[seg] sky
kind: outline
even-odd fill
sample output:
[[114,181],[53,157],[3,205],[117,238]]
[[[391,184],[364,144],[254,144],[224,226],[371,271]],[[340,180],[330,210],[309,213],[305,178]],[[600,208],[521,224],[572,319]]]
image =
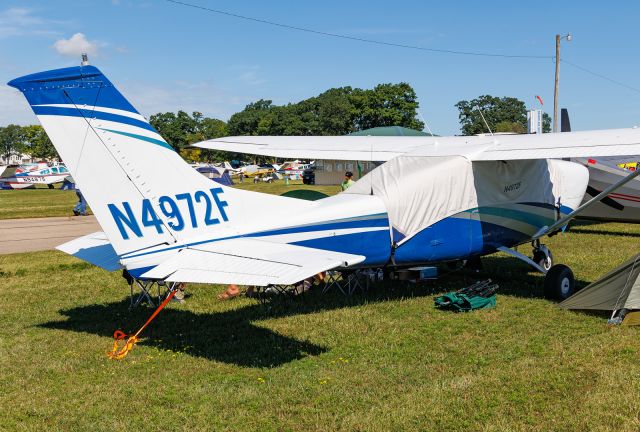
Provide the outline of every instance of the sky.
[[[280,0],[263,1],[193,0],[183,1],[234,14],[356,38],[435,49],[514,55],[543,56],[547,58],[515,58],[454,55],[361,42],[293,30],[183,6],[164,0],[0,0],[0,83],[30,73],[80,64],[80,52],[88,52],[91,64],[98,66],[143,115],[176,110],[194,111],[225,120],[251,102],[264,98],[279,104],[299,101],[338,86],[370,88],[380,83],[408,82],[416,91],[422,115],[435,134],[450,135],[461,133],[455,103],[485,94],[516,97],[537,108],[535,95],[542,96],[546,113],[553,114],[555,35],[572,33],[572,41],[563,40],[561,58],[607,78],[596,77],[566,63],[561,63],[559,106],[569,108],[573,130],[625,127],[640,125],[640,59],[638,55],[640,2],[624,1],[470,1],[436,1],[324,0],[320,2]],[[22,96],[14,89],[0,84],[0,125],[38,123]]]

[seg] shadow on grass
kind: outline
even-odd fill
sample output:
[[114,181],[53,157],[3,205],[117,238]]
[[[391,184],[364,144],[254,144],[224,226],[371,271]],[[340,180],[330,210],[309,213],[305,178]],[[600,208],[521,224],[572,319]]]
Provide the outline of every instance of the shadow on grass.
[[[262,320],[315,313],[323,311],[415,296],[433,295],[434,288],[419,286],[407,287],[403,285],[384,289],[377,287],[365,294],[358,294],[348,297],[335,293],[322,294],[319,290],[296,298],[277,298],[263,304],[258,302],[227,311],[210,313],[197,313],[177,308],[166,308],[144,332],[140,344],[165,350],[180,351],[190,355],[248,367],[274,367],[309,356],[315,356],[327,352],[327,348],[310,342],[283,335],[253,323]],[[128,333],[135,332],[151,314],[152,309],[141,307],[129,310],[129,298],[117,302],[80,306],[58,311],[68,319],[61,321],[52,321],[37,325],[42,328],[64,330],[94,334],[110,338],[117,327]]]
[[[524,298],[544,298],[544,275],[536,271],[530,266],[517,258],[509,256],[486,256],[482,258],[483,269],[478,273],[466,270],[456,277],[468,285],[478,280],[484,280],[490,278],[499,285],[498,294]],[[579,279],[575,279],[575,284],[577,290],[581,289],[592,282]],[[459,286],[467,286],[463,284]]]
[[[296,298],[275,299],[265,304],[255,303],[227,311],[211,313],[197,313],[177,308],[165,309],[143,334],[141,344],[165,350],[180,351],[190,355],[248,367],[276,367],[295,360],[328,352],[327,348],[310,342],[283,335],[255,324],[255,321],[314,313],[342,308],[416,297],[427,297],[446,291],[456,290],[480,280],[491,278],[501,286],[497,294],[531,298],[542,296],[543,277],[530,272],[529,266],[514,258],[508,257],[485,257],[482,261],[485,269],[478,273],[464,269],[446,275],[436,281],[418,284],[386,281],[377,284],[365,294],[358,293],[348,297],[335,292],[324,294],[318,291]],[[63,321],[53,321],[37,325],[43,328],[65,330],[95,334],[109,338],[116,327],[132,333],[145,322],[151,312],[151,308],[137,308],[129,312],[129,298],[118,302],[80,306],[59,311],[68,318]],[[587,282],[577,280],[578,286],[585,286]]]
[[[309,356],[315,356],[327,351],[324,347],[305,341],[295,339],[252,324],[253,320],[260,319],[260,309],[266,310],[264,306],[256,304],[229,311],[214,313],[198,313],[173,308],[165,309],[144,332],[139,344],[166,350],[179,351],[190,355],[248,367],[274,367]],[[110,337],[116,327],[133,333],[144,323],[151,313],[151,308],[139,307],[129,311],[129,298],[119,302],[81,306],[59,311],[68,318],[64,321],[53,321],[37,325],[44,328],[67,330],[94,334]]]
[[636,237],[640,237],[640,233],[626,232],[618,230],[594,229],[571,228],[572,229],[568,233],[587,234],[603,235],[612,236],[619,236]]

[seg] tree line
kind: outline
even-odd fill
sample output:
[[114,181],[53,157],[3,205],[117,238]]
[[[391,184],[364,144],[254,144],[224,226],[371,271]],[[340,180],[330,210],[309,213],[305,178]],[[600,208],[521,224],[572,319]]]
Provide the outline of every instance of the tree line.
[[[206,117],[200,112],[187,113],[183,111],[158,113],[148,118],[151,124],[173,148],[187,160],[198,161],[214,161],[242,157],[236,154],[188,147],[192,143],[225,136],[246,135],[342,135],[379,126],[400,126],[420,130],[424,129],[424,123],[418,119],[418,101],[414,89],[406,83],[376,85],[373,89],[353,88],[349,86],[329,89],[317,96],[284,105],[276,105],[270,100],[261,99],[248,105],[241,111],[232,115],[228,122],[213,118]],[[487,132],[486,127],[479,113],[480,109],[493,132],[506,132],[525,133],[527,129],[527,111],[525,103],[515,98],[484,95],[471,100],[461,100],[457,104],[462,135],[471,135]],[[0,152],[6,159],[13,154],[28,153],[35,159],[57,159],[58,155],[42,127],[37,125],[27,126],[9,125],[0,129]],[[543,120],[543,132],[550,132],[550,118],[545,112]]]
[[37,125],[22,126],[11,124],[5,127],[0,127],[0,153],[6,161],[13,155],[20,155],[24,153],[31,155],[34,159],[45,160],[57,159],[58,155],[48,136],[42,127]]

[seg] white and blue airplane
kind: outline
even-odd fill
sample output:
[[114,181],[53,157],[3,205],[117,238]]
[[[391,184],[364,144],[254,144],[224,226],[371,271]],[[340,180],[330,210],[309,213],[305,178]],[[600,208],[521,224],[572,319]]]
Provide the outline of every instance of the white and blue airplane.
[[[9,84],[23,93],[88,201],[103,230],[65,244],[58,248],[109,270],[125,268],[134,279],[155,281],[255,285],[290,285],[326,270],[371,267],[400,267],[468,259],[502,250],[520,258],[545,273],[540,265],[510,248],[532,240],[544,257],[549,253],[538,240],[561,229],[588,204],[580,206],[588,181],[587,169],[582,165],[552,158],[605,156],[640,154],[640,129],[630,129],[521,136],[471,137],[237,137],[226,141],[243,141],[257,149],[281,146],[303,148],[308,159],[330,159],[333,152],[352,160],[387,160],[344,193],[312,202],[215,185],[190,167],[95,66],[80,66],[37,73],[12,80]],[[556,265],[546,275],[545,290],[549,296],[566,298],[573,291],[573,276],[568,266]],[[639,174],[634,172],[615,188]]]

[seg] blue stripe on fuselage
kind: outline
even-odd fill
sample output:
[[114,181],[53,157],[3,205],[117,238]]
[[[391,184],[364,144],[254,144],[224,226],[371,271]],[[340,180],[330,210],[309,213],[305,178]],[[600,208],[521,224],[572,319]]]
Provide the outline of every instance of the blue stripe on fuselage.
[[98,128],[98,129],[125,136],[148,142],[166,148],[170,150],[175,151],[170,145],[163,140],[153,138],[142,135],[126,132],[109,129],[102,128]]
[[351,220],[342,222],[336,221],[332,221],[311,225],[307,225],[263,231],[251,234],[244,235],[244,237],[261,237],[265,236],[287,234],[320,231],[355,228],[384,227],[388,227],[389,223],[386,216],[376,219],[371,219]]
[[391,254],[391,247],[389,230],[380,230],[319,238],[290,243],[295,245],[324,250],[366,256],[365,260],[359,266],[370,266],[383,265],[387,263]]
[[[388,227],[388,219],[385,213],[368,215],[357,218],[345,218],[346,220],[337,220],[319,223],[315,225],[305,225],[294,227],[282,228],[258,232],[226,237],[205,240],[179,245],[157,250],[132,254],[124,254],[122,258],[127,259],[159,253],[179,249],[227,240],[242,238],[257,238],[275,235],[301,233],[319,231],[325,231],[354,228],[375,228]],[[353,235],[367,234],[367,232],[351,234],[332,236],[332,238],[339,238],[343,241],[346,236]],[[390,248],[389,234],[388,230],[381,230],[375,232],[385,233],[387,246]],[[361,251],[351,253],[367,256],[368,247],[364,247]]]
[[157,132],[148,122],[125,116],[116,114],[102,112],[89,109],[52,107],[48,106],[32,106],[33,109],[36,115],[52,115],[76,117],[83,117],[89,119],[97,119],[126,124],[155,132]]

